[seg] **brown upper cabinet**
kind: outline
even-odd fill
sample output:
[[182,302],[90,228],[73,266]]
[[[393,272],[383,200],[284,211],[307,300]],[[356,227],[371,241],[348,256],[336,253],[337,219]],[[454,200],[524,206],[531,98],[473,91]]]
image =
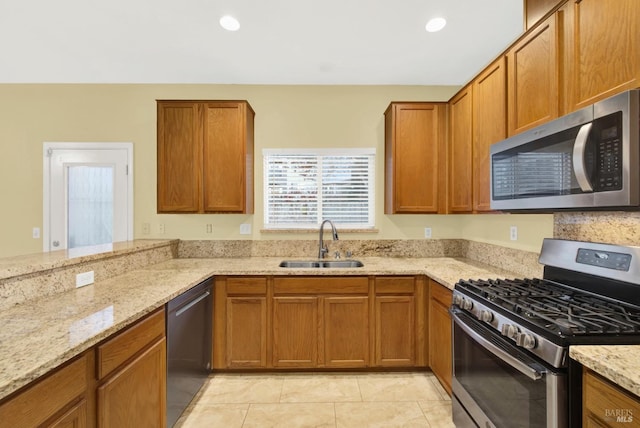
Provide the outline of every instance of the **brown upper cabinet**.
[[446,212],[446,115],[447,103],[392,102],[385,112],[385,214],[416,213],[431,213]]
[[570,0],[562,10],[567,16],[567,23],[564,36],[567,49],[566,79],[568,104],[567,112],[573,111],[620,92],[640,86],[640,0]]
[[159,213],[253,213],[253,154],[254,112],[247,101],[170,101],[162,100],[157,103],[157,154],[158,168],[157,208]]
[[448,208],[451,213],[467,213],[473,211],[473,197],[472,193],[473,185],[473,96],[472,85],[468,85],[459,91],[449,102],[449,121],[448,192]]
[[507,78],[505,57],[500,57],[479,74],[473,81],[473,206],[474,212],[485,212],[490,211],[490,149],[491,145],[504,139],[507,135]]
[[504,57],[500,57],[475,78],[471,84],[465,87],[454,96],[449,103],[449,212],[454,213],[483,212],[490,211],[490,173],[489,169],[490,145],[506,138],[506,67]]
[[[640,86],[640,0],[528,0],[525,4],[527,31],[500,56],[457,93],[448,103],[448,166],[447,211],[453,213],[490,212],[490,146],[508,137],[542,124],[625,90]],[[417,182],[413,176],[406,176],[404,182]],[[413,152],[409,155],[415,158],[426,155]],[[387,142],[390,135],[387,127]],[[406,208],[400,212],[411,212]]]
[[554,8],[562,2],[561,0],[525,0],[524,4],[525,26],[527,30],[531,28],[542,18]]
[[[640,3],[636,0],[568,0],[553,13],[533,27],[508,50],[508,135],[513,135],[626,90],[640,86]],[[548,12],[554,8],[553,1],[541,8]],[[543,5],[544,1],[534,2]]]
[[558,14],[551,16],[537,26],[524,37],[517,41],[507,52],[508,72],[508,129],[509,137],[558,117],[559,109],[558,84],[559,80],[559,46],[557,28]]

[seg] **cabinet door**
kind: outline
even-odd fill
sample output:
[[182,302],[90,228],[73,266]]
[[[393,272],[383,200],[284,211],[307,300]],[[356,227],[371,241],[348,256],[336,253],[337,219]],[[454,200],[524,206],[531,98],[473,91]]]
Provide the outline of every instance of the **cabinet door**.
[[473,209],[477,212],[483,212],[490,211],[490,146],[506,138],[506,125],[507,117],[506,106],[507,102],[506,85],[506,67],[505,58],[501,57],[484,70],[473,82],[473,120],[474,126],[473,149]]
[[406,213],[437,213],[440,207],[439,202],[439,186],[439,179],[446,183],[446,173],[440,165],[445,165],[445,149],[440,147],[444,142],[446,131],[442,133],[441,128],[446,121],[446,107],[433,103],[392,103],[386,113],[385,126],[386,139],[385,148],[385,210],[385,214]]
[[126,426],[145,427],[164,427],[166,423],[166,339],[162,338],[131,362],[118,371],[99,387],[97,393],[98,401],[97,405],[98,427],[122,427]]
[[50,424],[46,424],[47,427],[54,428],[83,428],[87,427],[87,405],[86,400],[82,400]]
[[233,368],[246,367],[258,368],[267,366],[266,352],[267,348],[266,342],[267,334],[267,312],[266,297],[227,297],[227,318],[226,322],[227,330],[226,338],[227,356],[227,367]]
[[158,138],[157,143],[158,168],[157,175],[157,212],[198,212],[201,204],[202,148],[202,132],[201,109],[198,104],[190,102],[165,102],[159,101],[157,115]]
[[410,367],[415,365],[415,301],[414,296],[377,296],[375,304],[376,352],[376,365],[389,367],[394,366]]
[[[64,426],[70,421],[76,421],[77,426],[85,426],[87,422],[86,402],[91,399],[91,394],[88,390],[95,367],[94,366],[93,352],[89,351],[62,368],[56,369],[42,379],[37,381],[10,399],[0,403],[0,427],[23,427],[46,426]],[[62,411],[74,402],[78,403],[75,407],[84,405],[84,416],[80,408],[75,411],[66,412],[61,415]]]
[[433,281],[430,281],[429,333],[430,366],[432,371],[440,381],[447,392],[451,395],[452,359],[452,329],[451,318],[449,314],[448,309],[451,304],[451,291]]
[[640,86],[640,2],[636,0],[583,0],[573,2],[573,31],[566,34],[573,50],[569,63],[569,72],[567,76],[567,84],[573,87],[571,111],[577,109],[622,91]]
[[253,151],[253,112],[246,102],[224,102],[218,103],[210,102],[205,105],[204,136],[204,212],[253,213],[252,173]]
[[603,427],[638,426],[637,418],[640,413],[640,399],[636,396],[587,369],[583,370],[583,407],[583,418],[586,426]]
[[360,297],[324,297],[323,311],[324,343],[321,347],[324,351],[324,367],[346,367],[350,368],[361,367],[367,367],[369,363],[369,299],[365,296]]
[[307,368],[317,366],[318,360],[318,335],[319,331],[318,318],[318,297],[274,297],[273,302],[273,367],[303,367]]
[[473,138],[473,124],[472,117],[473,99],[471,86],[467,86],[460,91],[449,103],[449,167],[448,171],[449,185],[449,211],[453,213],[471,212],[473,208],[473,154],[472,150]]
[[508,67],[508,130],[510,136],[543,123],[557,117],[559,109],[558,92],[558,78],[559,74],[556,29],[556,15],[552,15],[535,28],[532,32],[516,43],[507,53]]

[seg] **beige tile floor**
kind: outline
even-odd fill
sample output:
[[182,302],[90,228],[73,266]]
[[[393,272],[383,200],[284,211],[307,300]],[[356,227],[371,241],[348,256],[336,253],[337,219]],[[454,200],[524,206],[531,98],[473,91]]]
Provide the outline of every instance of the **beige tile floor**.
[[318,373],[264,374],[220,374],[211,376],[205,385],[175,426],[182,428],[217,427],[225,428],[272,427],[322,427],[349,428],[378,427],[382,428],[401,427],[420,427],[443,428],[452,427],[450,398],[431,372],[393,373]]

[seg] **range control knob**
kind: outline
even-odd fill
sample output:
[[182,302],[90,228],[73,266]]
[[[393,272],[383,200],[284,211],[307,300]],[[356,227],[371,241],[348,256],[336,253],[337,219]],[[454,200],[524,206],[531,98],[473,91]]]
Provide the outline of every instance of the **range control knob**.
[[519,331],[517,326],[509,324],[504,324],[501,329],[501,334],[509,338],[515,338]]
[[461,306],[462,300],[463,300],[462,296],[458,295],[459,294],[454,294],[452,300],[452,304],[454,305]]
[[537,342],[535,337],[533,335],[526,333],[518,333],[515,339],[517,345],[522,347],[526,349],[533,349],[537,346]]
[[463,298],[462,300],[462,304],[461,305],[462,309],[469,311],[473,308],[473,303],[471,300]]
[[490,323],[493,321],[494,317],[493,313],[491,311],[487,310],[481,310],[480,313],[480,319],[485,322]]

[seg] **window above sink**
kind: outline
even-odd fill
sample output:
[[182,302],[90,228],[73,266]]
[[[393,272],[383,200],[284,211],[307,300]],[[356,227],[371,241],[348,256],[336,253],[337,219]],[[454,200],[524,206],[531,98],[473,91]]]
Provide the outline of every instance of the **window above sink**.
[[337,227],[349,229],[373,229],[375,225],[375,148],[337,149],[263,149],[265,207],[264,228],[268,230],[295,229],[316,229],[324,218],[334,219]]

